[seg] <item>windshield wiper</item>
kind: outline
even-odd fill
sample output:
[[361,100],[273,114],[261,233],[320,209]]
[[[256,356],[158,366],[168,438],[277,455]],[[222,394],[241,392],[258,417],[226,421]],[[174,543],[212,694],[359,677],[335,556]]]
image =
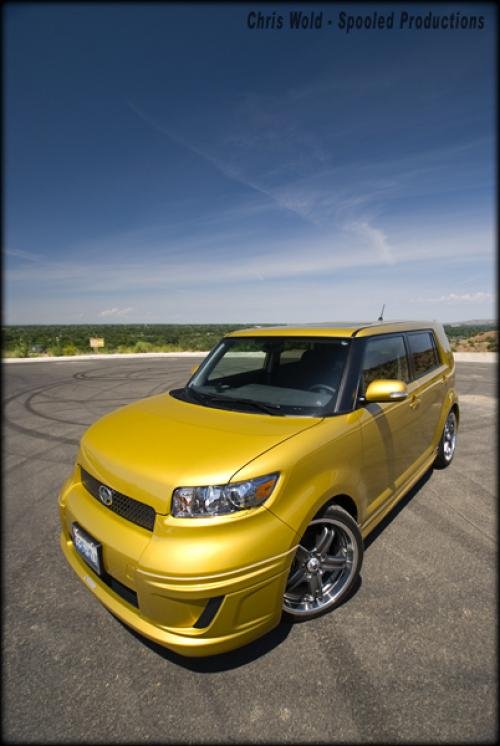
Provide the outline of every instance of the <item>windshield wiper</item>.
[[280,405],[272,405],[251,399],[205,393],[206,392],[198,392],[191,387],[187,387],[189,392],[194,395],[196,399],[201,402],[206,401],[211,401],[224,403],[243,404],[252,406],[256,409],[263,411],[274,416],[285,416],[281,409]]

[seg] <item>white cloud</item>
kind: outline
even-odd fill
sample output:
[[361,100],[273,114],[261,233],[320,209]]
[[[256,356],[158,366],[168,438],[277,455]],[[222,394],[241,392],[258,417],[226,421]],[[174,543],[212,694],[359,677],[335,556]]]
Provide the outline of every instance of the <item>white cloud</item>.
[[[89,307],[89,297],[77,291],[63,295],[53,292],[48,299],[46,294],[31,295],[29,305],[20,303],[18,294],[6,293],[6,323],[58,323],[64,318],[73,323],[84,323],[77,319],[77,313],[85,310],[85,323],[244,323],[300,323],[324,321],[358,321],[375,320],[379,314],[382,304],[386,302],[385,319],[418,318],[438,319],[444,322],[465,320],[471,318],[495,318],[494,302],[488,299],[476,302],[423,302],[419,305],[409,303],[409,297],[415,297],[422,288],[422,272],[401,272],[402,283],[395,282],[393,268],[387,269],[388,277],[384,280],[385,266],[374,281],[374,273],[353,272],[327,283],[322,276],[302,275],[291,277],[285,281],[266,278],[264,283],[256,275],[245,284],[227,282],[223,288],[211,282],[201,283],[195,288],[177,288],[172,284],[166,293],[164,287],[151,287],[147,293],[131,287],[127,300],[134,309],[125,318],[114,315],[100,316]],[[123,307],[123,292],[111,301],[103,301],[110,306],[106,310]],[[426,285],[427,294],[440,297],[441,288]]]
[[[32,284],[66,295],[70,286],[72,292],[81,295],[105,292],[111,307],[100,313],[111,317],[129,312],[118,304],[126,298],[130,302],[135,291],[148,290],[195,292],[200,288],[250,282],[256,278],[288,280],[292,278],[334,276],[341,270],[355,269],[359,271],[380,267],[381,263],[400,267],[402,272],[408,272],[407,266],[428,263],[430,268],[436,268],[440,259],[450,265],[477,262],[482,259],[491,262],[493,241],[490,231],[465,230],[458,234],[454,229],[433,237],[430,230],[417,238],[409,233],[398,232],[390,243],[382,230],[365,221],[357,224],[357,234],[352,223],[340,232],[308,239],[302,238],[274,240],[262,245],[262,240],[250,238],[238,240],[230,233],[212,233],[204,247],[202,239],[178,241],[174,245],[166,242],[162,250],[158,244],[147,262],[137,262],[137,254],[147,253],[145,249],[120,258],[120,262],[91,260],[87,252],[81,251],[87,258],[86,262],[64,261],[46,261],[33,266],[6,269],[5,274],[9,289],[27,287]],[[468,291],[465,300],[489,300]],[[111,256],[117,252],[110,248],[100,253]],[[401,281],[408,285],[409,276],[401,274]]]
[[132,307],[121,308],[113,307],[113,308],[100,311],[98,315],[101,317],[123,317],[128,315],[133,309]]
[[486,292],[479,291],[477,292],[456,294],[458,293],[450,293],[436,297],[419,297],[410,299],[410,302],[418,303],[422,302],[443,303],[455,303],[470,302],[477,303],[493,301],[495,297],[494,294]]
[[130,101],[126,101],[130,108],[145,122],[166,136],[173,142],[196,155],[205,162],[210,164],[218,172],[228,179],[248,188],[248,189],[261,195],[268,199],[270,203],[282,209],[289,210],[309,224],[314,224],[313,220],[309,218],[308,212],[299,201],[297,205],[294,200],[281,199],[280,194],[273,189],[269,189],[263,184],[248,176],[240,166],[230,162],[225,158],[211,154],[189,142],[185,138],[175,134],[140,109]]
[[369,244],[375,249],[378,254],[378,256],[385,264],[394,264],[395,260],[390,246],[388,242],[387,237],[383,231],[373,226],[366,222],[358,222],[346,227],[355,233],[368,240]]
[[17,249],[6,249],[5,253],[7,256],[11,256],[27,260],[27,261],[36,262],[40,261],[44,258],[43,255],[31,252],[29,252]]

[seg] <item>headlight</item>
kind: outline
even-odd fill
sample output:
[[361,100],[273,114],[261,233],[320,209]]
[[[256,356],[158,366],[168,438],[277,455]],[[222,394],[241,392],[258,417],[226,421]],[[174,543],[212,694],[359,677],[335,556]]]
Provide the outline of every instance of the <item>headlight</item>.
[[176,517],[208,517],[226,514],[260,505],[271,495],[279,475],[275,473],[251,480],[223,485],[196,487],[181,487],[174,490],[172,502],[172,515]]

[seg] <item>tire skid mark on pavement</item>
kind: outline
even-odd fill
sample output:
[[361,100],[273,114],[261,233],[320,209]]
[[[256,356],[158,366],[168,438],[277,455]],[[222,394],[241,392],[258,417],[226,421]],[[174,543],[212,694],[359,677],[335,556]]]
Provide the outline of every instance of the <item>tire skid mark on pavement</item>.
[[[161,371],[156,371],[151,368],[145,369],[140,368],[130,371],[123,372],[121,365],[116,365],[106,366],[104,375],[102,365],[90,370],[76,373],[71,377],[75,380],[97,381],[106,380],[138,381],[154,380],[158,380],[159,375],[161,375]],[[112,373],[113,370],[118,370],[118,375]],[[145,373],[152,373],[152,376],[146,376]],[[97,373],[97,375],[92,374]]]
[[[67,425],[79,427],[83,426],[87,427],[88,423],[82,423],[78,421],[74,421],[67,419],[62,420],[48,415],[43,415],[32,408],[31,400],[39,393],[35,391],[24,401],[20,403],[23,410],[32,414],[40,419],[53,420],[60,422]],[[24,432],[28,434],[50,440],[59,440],[62,442],[74,442],[66,440],[65,436],[57,436],[51,433],[45,432],[41,432],[33,428],[28,428],[20,425],[7,416],[6,420],[11,428],[19,432]],[[24,395],[24,391],[15,398],[20,399]],[[51,384],[48,388],[55,388]]]
[[[107,380],[112,381],[113,385],[104,389],[108,391],[118,389],[131,380],[141,382],[145,380],[150,380],[158,381],[158,375],[144,379],[143,375],[134,377],[130,374],[125,376],[116,375],[97,378],[86,377],[84,372],[80,375],[74,374],[70,379],[66,378],[41,386],[34,387],[17,393],[7,398],[5,402],[5,406],[18,401],[28,393],[28,398],[22,403],[23,409],[39,419],[56,422],[81,428],[86,428],[101,415],[91,410],[92,421],[72,420],[68,418],[59,417],[41,412],[35,407],[37,397],[44,396],[48,398],[47,404],[51,403],[48,393],[57,388],[61,388],[65,385],[71,385],[71,380],[86,380],[87,382]],[[6,422],[12,430],[34,437],[70,445],[78,445],[79,440],[65,436],[39,431],[35,427],[30,428],[19,424],[10,417],[6,416]],[[78,400],[74,402],[83,406],[88,412],[90,403],[95,400],[90,396],[85,400]],[[125,404],[138,399],[137,395],[125,398],[120,398],[120,402]],[[142,394],[139,398],[150,395],[157,390],[158,384]],[[171,385],[164,380],[158,385],[162,387]],[[97,396],[102,395],[103,391],[101,386],[96,393]],[[108,397],[99,401],[113,402]],[[58,403],[63,403],[65,399],[57,399]],[[134,375],[143,371],[132,371]],[[65,400],[71,404],[73,400]]]
[[33,398],[39,395],[35,392],[28,397],[23,404],[25,410],[38,417],[47,420],[52,421],[59,422],[63,424],[71,424],[71,425],[87,427],[92,423],[89,422],[84,422],[76,420],[70,420],[39,412],[40,411],[36,410],[32,404]]
[[[112,378],[100,379],[95,378],[86,380],[86,383],[93,383],[94,381],[98,382],[101,380],[106,380],[113,381],[114,385],[107,388],[99,387],[98,393],[102,393],[106,391],[118,389],[128,383],[140,383],[148,381],[155,381],[156,385],[147,390],[141,395],[134,394],[134,399],[140,398],[140,396],[148,396],[150,391],[156,389],[158,385],[170,385],[166,377],[157,375],[153,378],[133,378],[122,376],[116,376]],[[157,383],[160,379],[160,384]],[[135,386],[133,391],[136,391]]]
[[21,426],[9,420],[7,420],[9,427],[17,432],[27,435],[31,437],[70,445],[79,446],[79,439],[69,438],[62,436],[57,436]]
[[[40,456],[39,454],[31,455],[24,458],[19,462],[9,467],[4,469],[4,472],[7,477],[11,476],[16,473],[16,471],[23,468],[28,464],[32,465],[35,463],[48,463],[60,465],[65,465],[71,468],[74,463],[74,448],[71,449],[71,456],[67,459],[61,458],[61,451],[59,447],[57,458],[50,459],[50,458]],[[49,452],[54,449],[54,444],[46,451]]]
[[[75,403],[79,405],[88,412],[90,409],[90,414],[93,418],[91,422],[83,422],[75,420],[64,419],[51,415],[47,414],[36,409],[32,402],[34,398],[40,396],[44,392],[34,392],[26,401],[24,405],[25,409],[36,416],[48,420],[52,420],[66,424],[77,425],[87,427],[101,415],[89,407],[89,403],[100,402],[112,402],[117,400],[106,398],[101,400],[97,400],[92,396],[87,397],[87,399],[79,399],[75,400],[69,399],[57,399],[58,404],[66,403],[71,404]],[[48,399],[47,401],[39,403],[39,406],[47,406],[52,404],[52,400]],[[129,403],[134,400],[129,397],[118,400],[122,403]],[[109,408],[104,406],[105,412]]]
[[[70,377],[74,380],[80,381],[81,380],[116,380],[116,376],[103,375],[103,369],[102,365],[100,365],[85,371],[80,371],[75,373]],[[117,368],[118,366],[112,364],[104,367],[107,372]],[[94,373],[99,374],[94,376]]]
[[[13,587],[19,588],[21,594],[25,591],[31,593],[33,589],[26,586],[25,582],[25,578],[30,574],[25,571],[32,568],[34,563],[38,561],[43,562],[47,565],[46,547],[49,545],[59,561],[59,529],[56,533],[50,525],[44,534],[40,533],[38,543],[30,545],[30,552],[20,557],[13,547],[5,552],[5,559],[6,563],[9,567],[9,580]],[[45,499],[52,497],[54,491],[50,490],[42,497]],[[10,604],[13,605],[13,599]],[[88,598],[92,599],[92,595]],[[23,525],[22,521],[19,522]]]
[[72,447],[71,454],[67,459],[62,458],[54,459],[34,459],[31,457],[27,458],[5,471],[6,476],[13,476],[16,472],[16,471],[25,467],[29,464],[32,465],[35,460],[39,464],[48,464],[66,466],[68,470],[68,477],[75,460],[75,453]]
[[[468,482],[470,486],[474,488],[474,499],[479,499],[483,501],[486,506],[490,507],[492,499],[496,500],[496,491],[493,491],[488,488],[471,476],[471,473],[456,469],[457,472],[461,481]],[[469,450],[467,455],[474,455],[474,451]],[[484,455],[484,450],[480,452]]]
[[[371,675],[362,664],[359,651],[355,650],[347,639],[338,625],[332,631],[327,643],[319,633],[319,627],[312,626],[311,633],[318,641],[322,654],[330,660],[332,668],[343,672],[346,680],[338,682],[338,686],[345,698],[350,704],[351,717],[361,741],[371,741],[376,733],[378,743],[396,743],[401,740],[398,728],[391,725],[391,712],[387,707],[379,688]],[[370,701],[370,709],[363,708],[356,694],[361,688],[364,702]]]
[[[343,670],[347,675],[347,682],[341,687],[351,705],[352,716],[361,742],[392,743],[413,743],[406,728],[406,735],[402,734],[401,723],[405,721],[405,708],[414,716],[415,712],[414,704],[416,696],[421,696],[423,690],[429,683],[425,662],[420,670],[412,666],[411,678],[405,677],[403,681],[396,679],[405,670],[393,666],[394,673],[391,681],[390,673],[384,677],[385,690],[390,692],[398,685],[404,688],[406,698],[396,698],[397,708],[388,706],[375,679],[362,663],[359,650],[353,647],[342,632],[342,628],[336,627],[326,640],[322,640],[322,652],[331,662],[331,667]],[[456,666],[452,663],[449,671],[445,669],[433,680],[434,696],[448,691]],[[470,690],[470,666],[464,672],[463,681],[458,682],[459,688],[465,692]],[[428,729],[418,731],[420,738],[424,737],[423,742],[435,742],[435,725],[431,736]],[[477,676],[483,684],[491,686],[491,673],[479,670]],[[392,659],[404,656],[408,660],[408,650],[399,651],[397,646],[392,649],[390,654]],[[472,736],[483,715],[477,714],[477,723],[470,726]],[[380,634],[387,638],[386,620],[380,622],[384,629]],[[358,742],[358,738],[351,736],[344,740],[351,743]],[[373,628],[373,639],[378,639],[379,630]],[[387,669],[387,660],[382,660],[379,666]],[[359,691],[363,691],[363,701],[359,697]],[[418,650],[413,650],[414,655],[418,655]],[[413,727],[413,735],[418,732]],[[370,702],[369,709],[365,705]],[[337,691],[341,688],[337,685]]]
[[457,514],[460,518],[489,539],[491,541],[494,543],[496,542],[496,537],[487,533],[486,531],[471,520],[459,510],[454,506],[447,501],[447,500],[442,499],[443,504],[447,505],[450,510]]
[[[45,416],[36,411],[32,411],[31,400],[40,393],[44,393],[61,385],[67,383],[67,379],[33,389],[19,392],[10,397],[5,401],[5,408],[14,402],[18,402],[22,406],[23,410],[29,412],[37,417],[41,419],[56,419],[49,416]],[[38,431],[36,428],[25,427],[14,421],[10,416],[6,414],[5,419],[6,424],[14,431],[36,438],[54,441],[71,445],[78,445],[79,441],[62,435],[55,435],[51,433]],[[82,423],[69,420],[56,420],[63,424],[81,427]],[[23,402],[18,401],[28,393],[29,395],[27,400]]]
[[30,388],[19,391],[9,396],[4,399],[4,408],[11,402],[17,399],[26,394],[29,394],[36,391],[44,392],[55,387],[60,385],[64,383],[68,383],[68,378],[66,377],[42,386],[38,385]]
[[[84,405],[88,403],[89,399],[83,399],[57,398],[46,396],[42,392],[36,395],[40,397],[44,396],[45,400],[39,402],[39,406],[45,406],[57,404],[80,404]],[[114,398],[104,397],[100,399],[94,397],[90,401],[97,403],[114,403],[129,402],[131,398],[127,397]]]
[[[474,525],[474,527],[483,539],[483,541],[475,532],[474,534],[466,532],[443,513],[436,510],[430,505],[421,503],[413,503],[408,506],[411,512],[419,516],[425,522],[431,526],[436,531],[446,538],[447,542],[451,541],[462,547],[466,547],[471,544],[478,557],[488,565],[495,562],[496,554],[495,550],[496,540]],[[459,516],[461,521],[463,519],[460,513],[452,506],[446,503],[447,508]]]
[[149,395],[151,396],[152,395],[164,393],[168,393],[168,392],[172,386],[176,386],[176,385],[175,381],[171,382],[163,382],[157,386],[152,389]]
[[[4,411],[4,418],[5,422],[9,428],[19,433],[27,435],[34,438],[38,438],[47,441],[59,442],[70,445],[78,445],[79,441],[74,439],[63,436],[59,436],[46,432],[41,432],[33,428],[24,427],[13,421],[11,417]],[[17,402],[22,397],[27,394],[38,392],[43,392],[54,388],[61,385],[61,383],[66,382],[68,378],[64,378],[54,382],[19,392],[7,398],[4,403],[4,409],[13,402]]]

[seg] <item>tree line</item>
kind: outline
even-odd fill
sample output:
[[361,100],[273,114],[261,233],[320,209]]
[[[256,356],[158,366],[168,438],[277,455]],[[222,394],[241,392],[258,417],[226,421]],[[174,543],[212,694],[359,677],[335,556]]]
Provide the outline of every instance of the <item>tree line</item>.
[[251,326],[250,324],[124,324],[88,325],[37,325],[3,326],[3,356],[25,357],[32,355],[46,354],[55,356],[64,355],[83,354],[92,352],[89,342],[90,338],[102,338],[105,342],[100,351],[114,353],[160,351],[205,351],[210,349],[222,336],[230,331]]
[[[205,351],[211,349],[223,335],[231,331],[251,326],[247,324],[168,324],[40,325],[3,326],[3,356],[24,357],[40,355],[50,355],[55,356],[81,354],[92,352],[89,342],[90,338],[104,338],[104,346],[100,351],[114,353],[168,351]],[[480,324],[445,325],[445,330],[452,343],[456,340],[466,339],[482,332],[496,329],[496,324]]]

